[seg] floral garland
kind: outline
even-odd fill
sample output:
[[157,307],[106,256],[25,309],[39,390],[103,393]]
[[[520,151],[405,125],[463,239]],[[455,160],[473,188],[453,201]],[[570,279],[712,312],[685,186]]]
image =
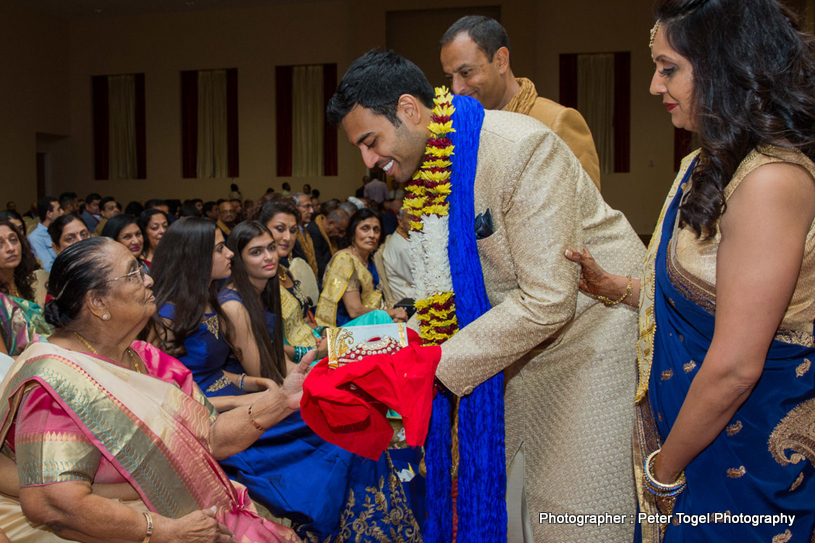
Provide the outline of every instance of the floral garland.
[[422,166],[407,185],[404,206],[411,216],[410,250],[413,266],[413,277],[419,300],[415,303],[420,327],[420,336],[427,345],[439,345],[451,337],[460,328],[455,313],[452,277],[448,258],[449,206],[447,198],[451,191],[450,181],[454,148],[448,134],[454,132],[452,117],[455,110],[452,103],[452,96],[446,87],[437,88],[429,127],[432,136],[428,140]]

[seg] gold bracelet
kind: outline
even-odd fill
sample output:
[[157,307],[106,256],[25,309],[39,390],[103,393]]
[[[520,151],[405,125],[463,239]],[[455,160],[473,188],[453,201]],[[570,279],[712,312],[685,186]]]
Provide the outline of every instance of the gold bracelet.
[[616,305],[622,302],[632,293],[633,289],[633,282],[631,276],[627,276],[628,282],[625,293],[621,298],[617,300],[613,300],[604,296],[600,295],[597,296],[597,299],[601,301],[604,305],[608,307]]
[[149,543],[153,534],[153,521],[151,516],[149,512],[143,512],[144,517],[146,518],[147,524],[147,528],[146,535],[142,543]]
[[248,408],[248,412],[249,418],[251,422],[255,427],[258,430],[262,432],[266,430],[267,429],[257,423],[253,416],[253,405],[255,404],[251,404]]

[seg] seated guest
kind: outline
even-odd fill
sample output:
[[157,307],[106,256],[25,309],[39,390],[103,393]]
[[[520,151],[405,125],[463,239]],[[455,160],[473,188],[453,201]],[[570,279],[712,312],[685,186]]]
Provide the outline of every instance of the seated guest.
[[146,208],[140,202],[136,201],[130,201],[125,208],[124,213],[132,215],[135,217],[139,216],[144,210]]
[[41,306],[36,303],[36,273],[38,265],[27,239],[7,220],[0,218],[0,292],[3,296],[1,305],[4,317],[0,322],[0,331],[4,341],[4,352],[13,356],[19,355],[30,339],[30,332],[45,335],[50,334],[51,328],[44,320]]
[[150,267],[156,248],[169,225],[169,219],[168,214],[156,208],[147,208],[139,217],[137,221],[139,227],[142,233],[142,237],[144,241],[144,246],[141,258],[148,268]]
[[[229,239],[230,249],[224,246],[222,233],[209,221],[187,218],[177,222],[168,231],[157,253],[153,269],[161,318],[154,321],[154,341],[164,349],[182,353],[180,360],[193,372],[193,378],[218,409],[242,411],[263,396],[283,385],[287,371],[279,327],[279,288],[277,280],[277,255],[271,234],[261,224],[250,221],[237,226]],[[323,441],[309,429],[296,412],[262,434],[251,447],[220,462],[229,475],[249,488],[252,495],[277,515],[294,520],[301,535],[308,540],[331,541],[363,520],[385,533],[417,530],[410,509],[403,505],[405,498],[399,485],[390,485],[386,496],[375,488],[379,480],[393,480],[396,476],[386,456],[379,462],[366,461]],[[215,297],[218,281],[230,275],[230,260],[233,278],[220,297]],[[363,502],[385,498],[385,507],[367,511]],[[314,356],[307,356],[303,363],[308,364]]]
[[241,200],[236,198],[234,198],[229,201],[232,203],[234,211],[236,216],[235,223],[237,224],[243,221],[245,217],[245,211],[243,207],[243,204]]
[[340,209],[335,209],[324,215],[319,215],[311,222],[306,227],[313,241],[316,260],[317,260],[318,272],[317,279],[321,281],[327,265],[331,258],[338,250],[338,240],[341,233],[347,228],[349,216],[346,212]]
[[91,237],[90,232],[82,218],[73,215],[64,215],[57,218],[47,229],[52,241],[52,246],[57,255],[71,245],[77,242]]
[[306,228],[312,220],[314,213],[314,208],[312,203],[310,197],[303,193],[294,193],[292,197],[300,213],[300,218],[295,247],[293,253],[295,257],[301,258],[308,263],[316,277],[318,270],[312,237]]
[[394,297],[397,302],[405,298],[415,299],[415,292],[413,286],[409,245],[410,216],[403,207],[399,212],[399,223],[395,233],[388,237],[383,248],[383,262],[389,285]]
[[16,228],[18,232],[21,236],[25,236],[25,225],[23,217],[17,212],[13,210],[7,210],[0,213],[0,218],[4,219],[8,221]]
[[317,326],[310,312],[313,302],[303,291],[300,282],[283,263],[288,261],[293,249],[299,222],[299,210],[288,197],[272,200],[264,204],[260,214],[260,221],[272,234],[278,256],[278,270],[283,328],[284,349],[288,357],[297,363],[308,351],[316,350],[319,358],[325,357],[326,351],[320,335],[316,330]]
[[204,217],[213,222],[217,222],[219,218],[219,211],[217,202],[213,201],[208,201],[203,204],[202,208],[202,212],[204,215]]
[[78,195],[74,192],[69,191],[61,194],[59,198],[59,204],[64,214],[76,214],[79,210]]
[[358,211],[350,218],[345,237],[351,242],[348,248],[337,252],[328,264],[323,281],[323,287],[316,313],[316,322],[322,326],[349,326],[373,324],[380,322],[404,322],[408,319],[405,310],[400,308],[381,311],[382,295],[376,290],[379,280],[371,255],[378,247],[381,239],[382,225],[381,215],[367,208]]
[[115,240],[126,247],[139,262],[146,272],[150,271],[141,258],[144,246],[143,234],[138,224],[136,217],[128,214],[122,215],[118,215],[110,219],[103,229],[102,236]]
[[223,236],[228,236],[236,224],[236,214],[232,202],[228,200],[220,200],[218,203],[218,216],[217,225],[225,235]]
[[93,231],[94,235],[98,237],[102,235],[102,231],[105,225],[110,218],[121,213],[121,206],[112,196],[106,196],[99,201],[99,209],[101,218]]
[[165,213],[169,213],[169,207],[166,201],[161,199],[150,199],[145,203],[144,208],[146,210],[153,209],[157,209],[162,211]]
[[85,200],[85,208],[80,216],[87,226],[89,232],[93,232],[101,220],[100,209],[100,205],[102,197],[96,193],[90,193]]
[[179,218],[188,217],[202,217],[203,215],[200,209],[191,201],[187,201],[182,204],[179,213]]
[[49,285],[48,319],[57,329],[48,342],[31,345],[18,361],[15,374],[7,376],[0,411],[6,455],[19,465],[19,487],[5,477],[0,480],[0,527],[13,541],[139,541],[153,538],[157,541],[298,541],[291,530],[259,517],[245,489],[232,484],[216,462],[252,446],[264,429],[274,425],[299,408],[305,367],[296,369],[284,384],[259,396],[251,407],[219,415],[196,386],[189,371],[176,360],[135,337],[155,312],[152,281],[125,248],[104,238],[93,238],[68,247],[55,261]]
[[41,198],[37,202],[37,210],[40,222],[32,232],[28,236],[28,240],[35,255],[40,261],[44,270],[49,271],[54,259],[57,257],[52,247],[52,241],[48,233],[47,228],[55,219],[64,213],[58,202],[55,198],[46,196]]

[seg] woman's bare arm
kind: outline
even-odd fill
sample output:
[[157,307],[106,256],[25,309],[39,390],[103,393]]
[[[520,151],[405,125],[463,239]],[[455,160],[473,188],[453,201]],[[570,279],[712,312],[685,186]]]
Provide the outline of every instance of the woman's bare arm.
[[759,168],[747,176],[728,202],[727,209],[721,220],[722,237],[717,256],[716,317],[714,335],[706,357],[690,388],[673,427],[655,463],[655,475],[660,482],[673,482],[687,465],[719,435],[741,405],[746,401],[762,374],[768,350],[792,296],[801,268],[806,237],[815,217],[815,181],[801,168],[787,164],[771,164]]

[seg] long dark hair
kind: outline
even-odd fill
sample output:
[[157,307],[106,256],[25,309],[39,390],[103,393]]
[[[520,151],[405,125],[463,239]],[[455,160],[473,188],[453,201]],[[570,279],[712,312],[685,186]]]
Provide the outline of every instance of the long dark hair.
[[[232,286],[240,296],[248,313],[253,334],[259,351],[261,376],[275,381],[278,385],[282,384],[286,374],[286,364],[283,349],[283,328],[279,280],[277,274],[267,281],[264,289],[258,297],[247,273],[242,257],[242,252],[252,240],[265,234],[271,235],[270,230],[258,221],[246,221],[236,226],[230,233],[227,243],[228,247],[234,254],[232,262],[232,275],[226,287]],[[276,315],[276,324],[271,336],[267,329],[264,314],[264,309]]]
[[[26,236],[18,231],[14,224],[4,218],[0,218],[0,226],[6,226],[17,236],[21,247],[21,256],[20,261],[14,270],[13,275],[14,285],[22,298],[32,301],[34,301],[35,295],[33,285],[35,281],[34,271],[41,268]],[[12,287],[0,278],[0,292],[8,295]]]
[[139,216],[136,222],[142,232],[143,240],[146,249],[143,254],[147,254],[151,249],[154,253],[157,248],[150,246],[150,239],[147,232],[148,226],[152,217],[157,214],[161,214],[169,224],[169,218],[167,214],[159,209],[151,208],[143,211]]
[[173,334],[172,343],[174,348],[181,348],[186,338],[197,329],[204,317],[207,302],[219,318],[225,337],[229,337],[230,323],[223,313],[217,296],[219,289],[217,282],[211,280],[213,251],[216,237],[216,224],[205,219],[193,217],[186,217],[176,221],[168,228],[155,252],[150,274],[154,281],[153,290],[157,307],[161,308],[168,303],[174,304],[175,308],[171,326],[167,326],[159,314],[154,315],[152,323],[160,338],[165,339],[167,335],[160,332],[168,328]]
[[117,242],[120,234],[123,229],[132,224],[136,224],[138,225],[136,217],[130,214],[124,213],[126,214],[120,214],[113,217],[108,220],[102,230],[101,236],[110,238]]
[[692,187],[681,209],[681,219],[700,236],[715,235],[717,221],[725,209],[724,189],[745,157],[754,148],[771,145],[798,149],[815,161],[815,47],[812,36],[803,33],[794,14],[776,0],[659,0],[655,7],[655,14],[671,47],[692,63],[694,80],[692,114],[696,117],[701,148],[700,161],[693,174]]

